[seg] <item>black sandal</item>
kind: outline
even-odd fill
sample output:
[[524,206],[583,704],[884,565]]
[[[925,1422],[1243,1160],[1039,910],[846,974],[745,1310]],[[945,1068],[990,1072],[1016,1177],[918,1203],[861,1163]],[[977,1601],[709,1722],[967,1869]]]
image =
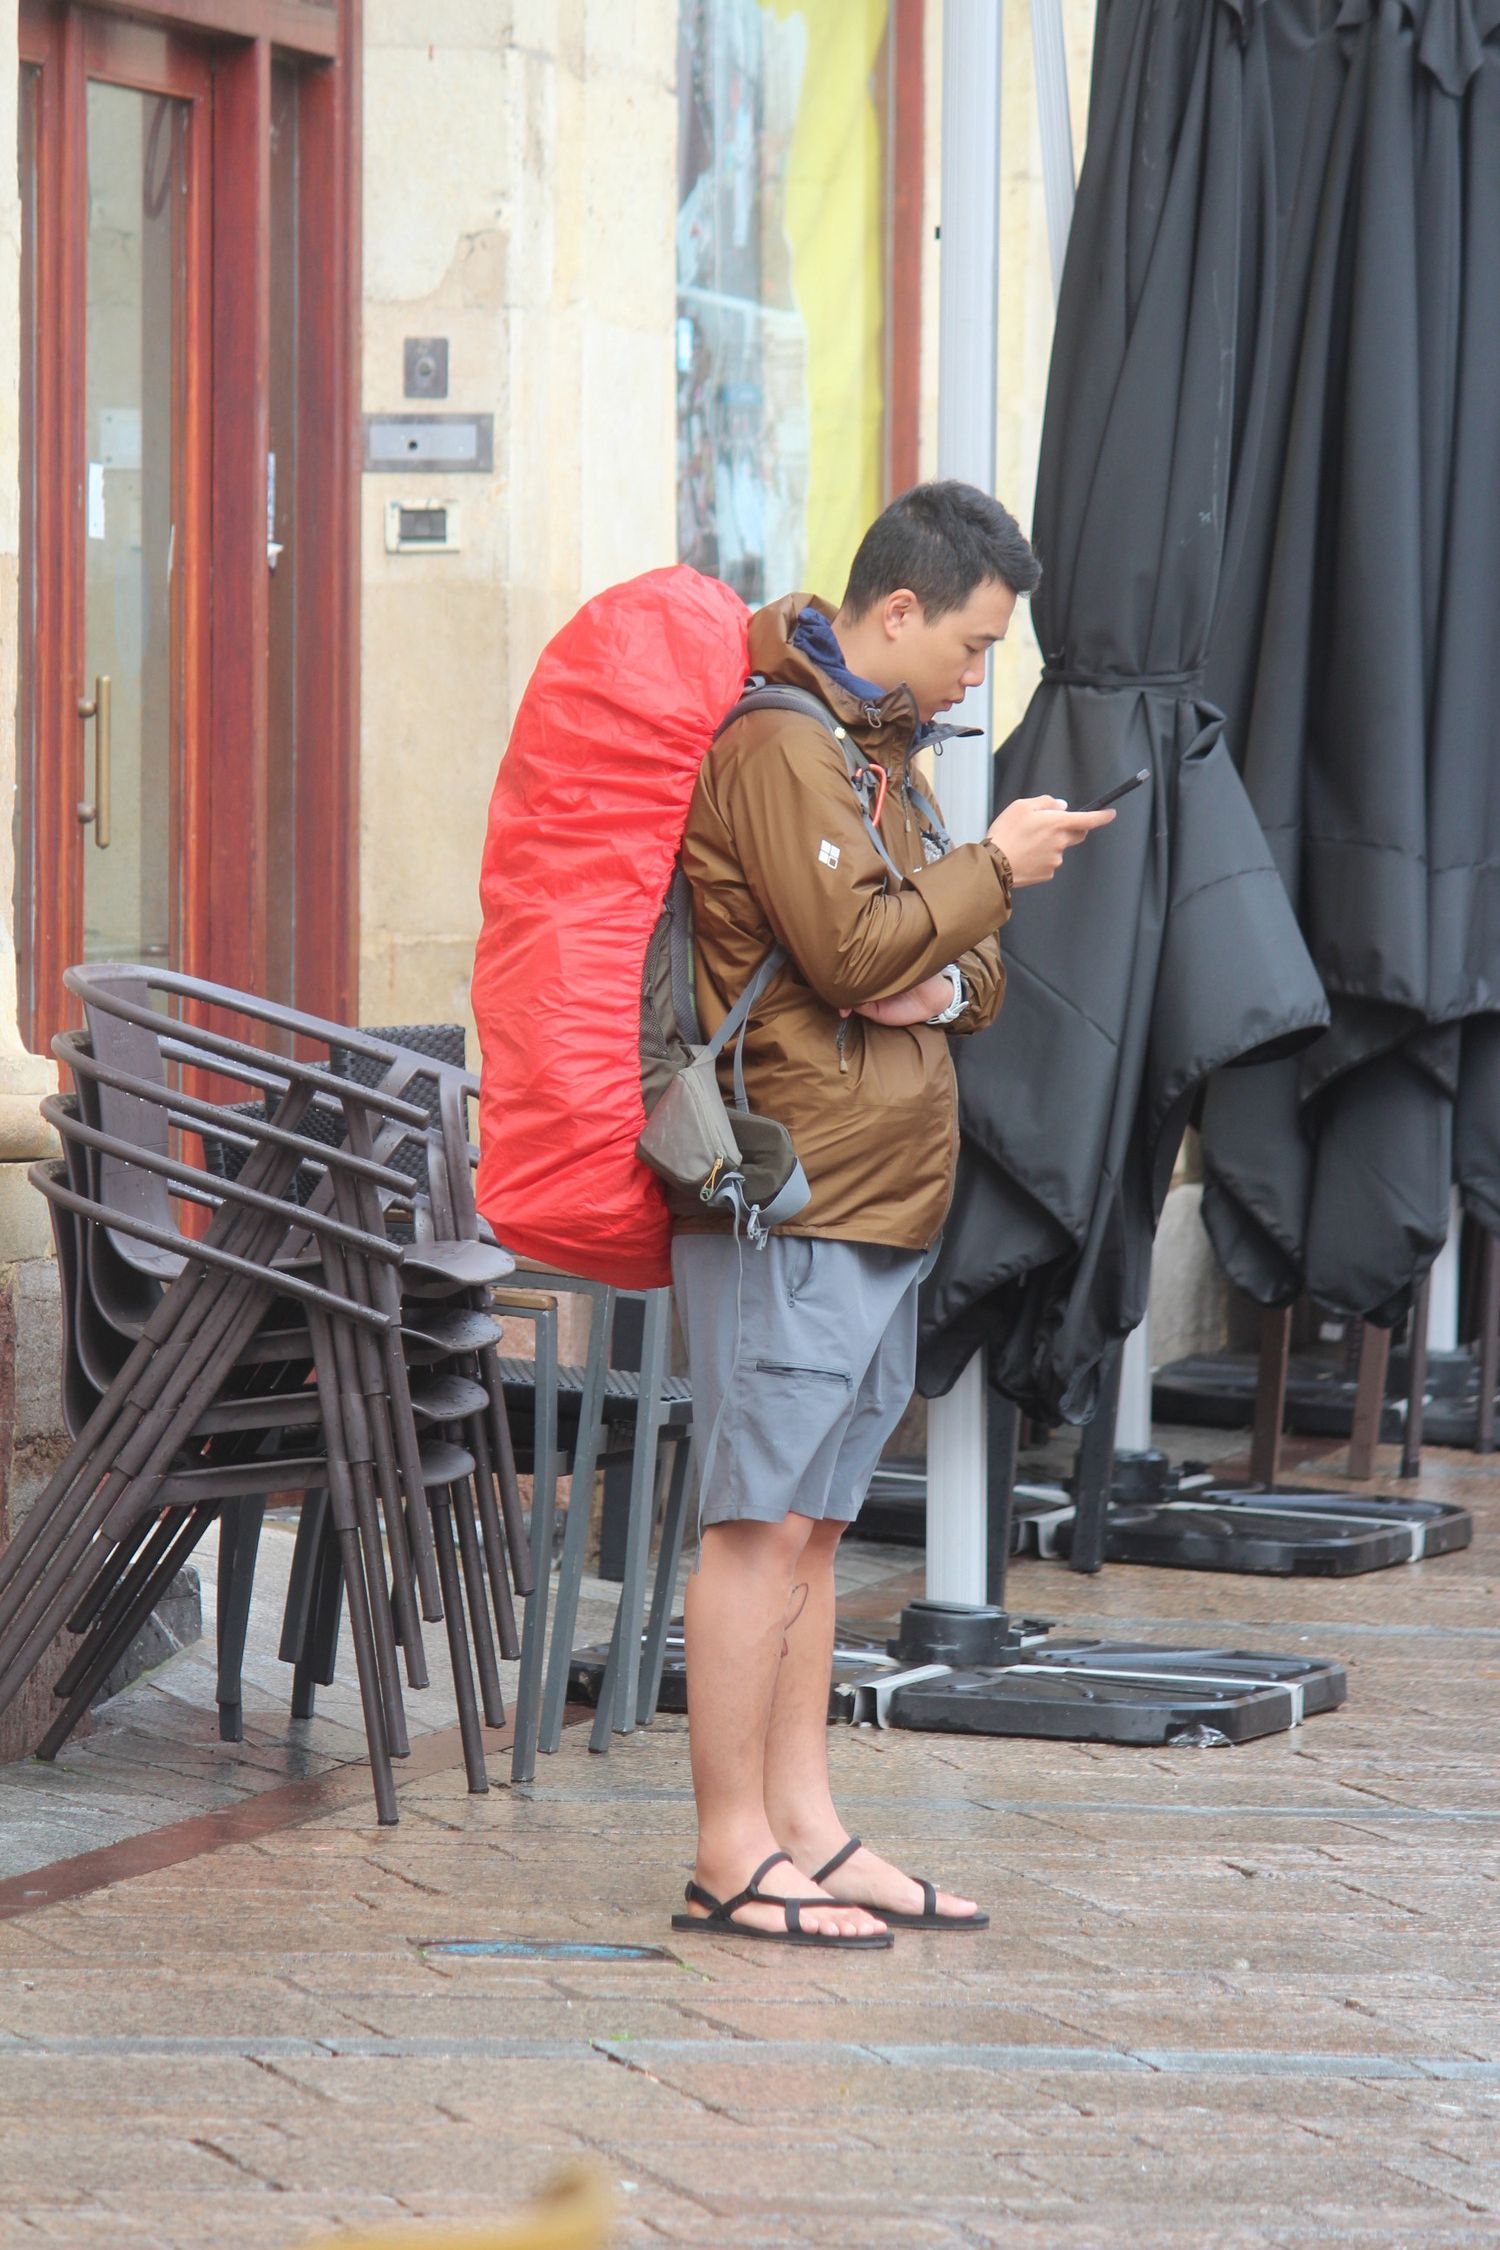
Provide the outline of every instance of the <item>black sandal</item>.
[[[743,1890],[727,1901],[718,1900],[695,1881],[689,1881],[684,1892],[688,1902],[706,1908],[704,1915],[673,1914],[672,1929],[828,1949],[887,1949],[894,1943],[888,1931],[861,1936],[840,1936],[804,1931],[799,1924],[802,1908],[846,1904],[823,1898],[780,1897],[762,1892],[758,1885],[770,1869],[781,1863],[793,1864],[788,1853],[776,1851],[758,1867]],[[786,1931],[769,1930],[733,1921],[736,1911],[748,1903],[763,1903],[785,1910]]]
[[[904,1912],[866,1901],[838,1901],[842,1905],[853,1905],[881,1918],[892,1928],[906,1930],[981,1930],[989,1927],[989,1915],[981,1910],[962,1916],[937,1913],[937,1888],[926,1878],[911,1878],[920,1884],[924,1899],[924,1911],[919,1914]],[[862,1847],[860,1838],[852,1837],[811,1879],[820,1886]]]

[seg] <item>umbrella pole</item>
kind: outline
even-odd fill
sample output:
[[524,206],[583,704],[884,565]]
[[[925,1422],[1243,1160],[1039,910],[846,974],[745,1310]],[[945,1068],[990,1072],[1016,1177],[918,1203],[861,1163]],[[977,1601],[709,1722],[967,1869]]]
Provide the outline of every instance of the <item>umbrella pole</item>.
[[1458,1190],[1452,1190],[1448,1235],[1429,1274],[1426,1326],[1426,1345],[1429,1352],[1452,1353],[1459,1349],[1460,1307],[1459,1291],[1462,1214]]
[[[938,409],[938,474],[994,491],[996,463],[1002,0],[947,0],[943,20]],[[987,1501],[986,1389],[982,1356],[976,1355],[952,1391],[929,1408],[926,1593],[929,1601],[983,1605],[987,1587]],[[988,672],[982,686],[969,692],[954,719],[983,730],[979,742],[952,742],[943,756],[942,788],[945,819],[957,842],[979,840],[993,816],[992,685]]]
[[[947,0],[943,22],[942,145],[939,341],[938,472],[994,491],[996,469],[1000,128],[1004,0]],[[988,1401],[995,1442],[990,1442],[984,1369],[977,1358],[949,1394],[929,1407],[927,1599],[973,1603],[1002,1603],[1009,1545],[1018,1419],[1009,1407]],[[1031,19],[1054,300],[1060,284],[1076,189],[1061,0],[1031,0]],[[979,744],[954,743],[944,758],[944,812],[956,840],[978,840],[994,815],[993,690],[990,676],[966,698],[958,719],[983,730]],[[1146,1364],[1146,1419],[1149,1433],[1149,1368]]]
[[1120,1372],[1119,1400],[1115,1423],[1114,1442],[1116,1451],[1140,1453],[1150,1450],[1152,1430],[1152,1380],[1150,1322],[1149,1313],[1124,1341]]

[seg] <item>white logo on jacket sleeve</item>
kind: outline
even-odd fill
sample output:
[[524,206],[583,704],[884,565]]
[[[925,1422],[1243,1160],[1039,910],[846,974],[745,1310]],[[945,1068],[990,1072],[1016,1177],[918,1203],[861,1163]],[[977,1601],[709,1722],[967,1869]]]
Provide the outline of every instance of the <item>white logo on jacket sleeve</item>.
[[840,848],[835,844],[826,838],[821,840],[818,855],[819,863],[830,868],[837,868],[840,860]]

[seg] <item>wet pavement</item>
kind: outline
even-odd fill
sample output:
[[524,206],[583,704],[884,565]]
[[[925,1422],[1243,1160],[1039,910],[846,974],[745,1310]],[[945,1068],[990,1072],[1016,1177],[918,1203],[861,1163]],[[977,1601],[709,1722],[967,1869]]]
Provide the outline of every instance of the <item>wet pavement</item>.
[[[290,2246],[373,2221],[476,2223],[508,2210],[564,2157],[592,2153],[618,2185],[620,2243],[968,2250],[1004,2243],[1078,2250],[1500,2243],[1500,1469],[1469,1454],[1430,1454],[1417,1492],[1473,1508],[1477,1540],[1468,1552],[1350,1580],[1264,1580],[1113,1566],[1093,1580],[1035,1561],[1013,1567],[1011,1606],[1112,1635],[1335,1656],[1349,1669],[1346,1709],[1242,1749],[1129,1749],[835,1729],[831,1753],[850,1824],[893,1856],[982,1896],[994,1919],[984,1936],[900,1937],[892,1954],[838,1957],[670,1933],[692,1843],[685,1729],[669,1719],[593,1758],[577,1725],[531,1789],[511,1789],[499,1744],[488,1797],[468,1798],[443,1687],[410,1699],[416,1738],[394,1831],[374,1827],[352,1685],[325,1692],[316,1720],[293,1727],[274,1647],[287,1533],[267,1530],[241,1746],[216,1742],[211,1665],[194,1650],[121,1696],[55,1767],[0,1770],[0,2244]],[[866,1623],[921,1587],[909,1551],[850,1548],[845,1613]],[[593,1587],[581,1638],[607,1621],[606,1589]]]

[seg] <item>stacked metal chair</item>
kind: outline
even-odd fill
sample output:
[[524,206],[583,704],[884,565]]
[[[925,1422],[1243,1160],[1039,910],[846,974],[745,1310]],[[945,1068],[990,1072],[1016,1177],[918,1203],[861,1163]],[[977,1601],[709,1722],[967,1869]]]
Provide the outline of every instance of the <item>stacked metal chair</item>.
[[[481,1719],[503,1723],[496,1655],[518,1653],[513,1592],[530,1593],[536,1549],[528,1549],[494,1348],[500,1334],[492,1294],[514,1263],[454,1211],[469,1198],[467,1141],[460,1165],[401,1081],[429,1063],[307,1016],[163,970],[85,969],[68,974],[89,1028],[55,1042],[77,1094],[45,1105],[65,1154],[31,1174],[54,1210],[68,1313],[67,1399],[77,1433],[72,1449],[0,1560],[0,1708],[12,1698],[64,1624],[80,1637],[45,1751],[57,1749],[174,1571],[213,1521],[285,1492],[324,1493],[352,1632],[379,1818],[397,1817],[390,1760],[408,1747],[400,1682],[426,1684],[422,1622],[445,1621],[470,1787],[486,1787]],[[219,1179],[191,1149],[206,1134],[234,1136],[248,1152],[237,1180]],[[210,1010],[248,1019],[315,1058],[309,1061],[211,1029]],[[247,1116],[197,1090],[209,1078],[264,1097],[266,1117]],[[334,1041],[384,1069],[375,1087],[329,1068]],[[427,1187],[391,1159],[414,1143],[426,1152]],[[516,1307],[536,1319],[555,1362],[555,1306]],[[551,1538],[537,1506],[531,1536]]]
[[[63,1624],[79,1641],[58,1687],[63,1706],[39,1753],[54,1756],[174,1574],[215,1520],[219,1528],[219,1697],[221,1733],[241,1734],[240,1675],[261,1520],[268,1496],[301,1496],[282,1654],[293,1667],[293,1715],[310,1715],[317,1684],[332,1680],[341,1613],[347,1601],[380,1819],[397,1817],[390,1761],[409,1748],[401,1688],[427,1684],[422,1624],[445,1623],[469,1787],[487,1787],[482,1726],[505,1722],[497,1659],[519,1657],[511,1777],[526,1781],[560,1738],[595,1467],[629,1458],[633,1474],[625,1578],[592,1747],[654,1715],[684,1520],[691,1400],[666,1376],[670,1295],[646,1298],[646,1347],[639,1375],[608,1368],[613,1292],[566,1274],[514,1268],[474,1209],[468,1106],[479,1089],[441,1040],[356,1031],[168,971],[109,964],[68,972],[87,1027],[53,1042],[75,1091],[45,1104],[64,1156],[31,1171],[52,1212],[65,1310],[64,1403],[74,1447],[0,1561],[0,1709],[12,1698]],[[559,1368],[558,1296],[575,1290],[592,1301],[587,1366]],[[557,1476],[574,1470],[550,1663],[545,1666]],[[500,1358],[500,1313],[535,1327],[534,1359]],[[653,1519],[663,1516],[662,1557],[645,1619]],[[522,1514],[517,1466],[534,1477],[530,1527]],[[250,1041],[213,1028],[229,1019],[257,1028]]]

